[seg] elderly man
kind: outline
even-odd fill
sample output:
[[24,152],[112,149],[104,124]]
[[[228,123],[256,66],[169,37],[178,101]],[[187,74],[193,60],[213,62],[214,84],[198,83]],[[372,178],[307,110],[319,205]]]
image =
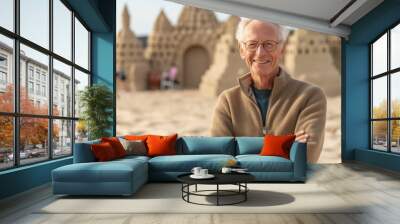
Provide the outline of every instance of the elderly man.
[[318,87],[305,82],[294,79],[281,68],[280,64],[288,31],[277,24],[255,20],[242,19],[238,26],[236,37],[239,41],[240,55],[247,65],[250,72],[239,78],[239,85],[224,91],[220,94],[214,111],[211,132],[211,136],[262,136],[266,134],[280,135],[289,134],[296,134],[296,141],[307,142],[307,150],[308,162],[314,163],[318,161],[323,145],[326,116],[326,98],[324,92]]

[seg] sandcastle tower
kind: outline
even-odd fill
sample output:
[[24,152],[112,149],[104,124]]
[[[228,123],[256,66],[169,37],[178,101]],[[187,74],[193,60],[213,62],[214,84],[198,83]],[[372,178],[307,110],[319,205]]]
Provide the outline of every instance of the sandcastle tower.
[[214,61],[210,67],[203,76],[200,87],[200,90],[203,95],[213,97],[217,96],[224,90],[237,85],[237,78],[247,72],[248,70],[244,61],[240,57],[239,50],[237,45],[237,41],[235,37],[236,28],[239,21],[239,18],[235,16],[231,16],[224,24],[223,33],[217,43],[215,48],[214,55]]
[[149,60],[151,69],[156,70],[160,72],[166,69],[171,65],[171,61],[175,56],[175,43],[173,40],[171,35],[173,31],[173,27],[168,19],[165,14],[163,10],[161,10],[157,18],[153,27],[152,33],[150,35],[148,39],[148,45],[145,53],[145,57]]
[[122,16],[122,30],[118,32],[117,39],[116,53],[117,55],[117,71],[119,75],[118,85],[127,90],[142,90],[146,89],[147,74],[149,71],[149,66],[147,61],[144,56],[144,49],[142,44],[140,40],[138,40],[133,32],[130,28],[130,16],[126,5],[125,5]]
[[178,73],[177,78],[183,88],[198,88],[203,74],[209,67],[213,59],[213,55],[215,44],[220,35],[222,29],[214,13],[210,11],[185,5],[179,17],[176,27],[172,25],[162,10],[157,18],[152,32],[149,37],[148,45],[145,54],[151,65],[151,69],[161,72],[166,71],[174,64],[178,69]]
[[340,72],[339,70],[340,64],[337,57],[340,53],[340,40],[336,37],[332,37],[311,31],[303,30],[296,30],[293,34],[289,36],[286,48],[283,64],[289,74],[293,75],[295,78],[315,84],[323,89],[328,97],[331,97],[340,95]]

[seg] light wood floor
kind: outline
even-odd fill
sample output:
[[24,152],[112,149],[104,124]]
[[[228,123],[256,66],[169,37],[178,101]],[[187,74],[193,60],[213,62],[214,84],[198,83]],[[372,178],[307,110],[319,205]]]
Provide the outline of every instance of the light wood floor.
[[321,223],[359,223],[400,224],[400,174],[391,172],[357,163],[344,163],[346,164],[316,165],[311,167],[308,176],[308,183],[316,183],[335,193],[345,200],[350,202],[354,200],[358,202],[362,201],[367,204],[360,213],[352,214],[149,214],[38,214],[33,212],[37,208],[51,202],[54,198],[51,193],[50,185],[46,185],[7,199],[0,202],[0,223],[26,223],[30,224],[71,223],[77,223],[134,224],[168,224],[190,223],[195,224],[217,224],[224,223],[235,224],[244,223],[248,224],[255,223],[302,223],[306,224]]

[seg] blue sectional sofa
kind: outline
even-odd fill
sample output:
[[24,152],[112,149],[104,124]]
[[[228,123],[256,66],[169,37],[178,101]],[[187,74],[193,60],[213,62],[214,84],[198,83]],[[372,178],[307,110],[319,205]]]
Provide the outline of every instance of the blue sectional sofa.
[[285,181],[290,182],[304,182],[306,178],[307,159],[306,152],[306,144],[294,142],[290,152],[290,159],[273,156],[262,156],[258,155],[263,145],[264,137],[197,137],[188,136],[178,138],[176,146],[177,155],[153,157],[139,156],[128,156],[121,159],[105,162],[96,162],[90,148],[91,144],[99,143],[99,141],[92,141],[76,144],[73,157],[74,163],[56,169],[52,171],[53,194],[84,195],[132,195],[146,182],[175,181],[178,175],[189,172],[194,167],[199,166],[208,169],[212,172],[217,172],[231,159],[236,160],[241,167],[246,169],[256,177],[256,181],[265,182]]

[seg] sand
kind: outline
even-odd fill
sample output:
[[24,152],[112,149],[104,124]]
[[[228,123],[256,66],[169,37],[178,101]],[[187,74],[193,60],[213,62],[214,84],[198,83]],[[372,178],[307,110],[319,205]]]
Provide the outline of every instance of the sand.
[[[134,134],[152,134],[167,135],[173,133],[177,133],[181,136],[208,136],[211,122],[211,116],[217,99],[202,96],[198,90],[167,90],[128,92],[119,89],[117,97],[117,135]],[[323,151],[320,158],[319,163],[337,163],[341,162],[340,157],[341,142],[340,125],[340,96],[332,98],[328,98],[328,109],[325,139]]]

